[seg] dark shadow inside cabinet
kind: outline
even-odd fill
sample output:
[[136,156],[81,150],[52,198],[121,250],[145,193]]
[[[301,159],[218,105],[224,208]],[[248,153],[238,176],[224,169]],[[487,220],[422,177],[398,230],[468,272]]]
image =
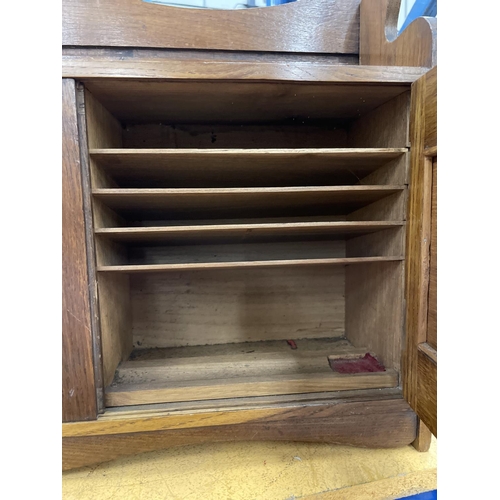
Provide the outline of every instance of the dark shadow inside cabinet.
[[[90,171],[105,406],[112,407],[296,395],[398,387],[402,344],[406,206],[408,175],[408,140],[409,86],[389,84],[171,81],[89,80],[85,83],[85,114]],[[373,369],[366,360],[377,359]]]

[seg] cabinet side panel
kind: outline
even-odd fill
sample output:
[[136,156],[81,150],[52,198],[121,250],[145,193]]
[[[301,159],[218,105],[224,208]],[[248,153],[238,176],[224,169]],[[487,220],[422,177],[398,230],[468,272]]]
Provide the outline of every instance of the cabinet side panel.
[[410,105],[410,92],[408,88],[408,91],[403,93],[378,107],[372,111],[362,116],[353,122],[348,133],[348,147],[378,147],[399,148],[408,146],[408,136]]
[[404,266],[402,262],[388,262],[383,263],[346,266],[346,337],[355,347],[365,347],[376,354],[387,368],[391,368],[399,371],[404,317],[403,308]]
[[90,313],[85,234],[77,118],[75,82],[71,79],[63,79],[62,88],[62,170],[62,284],[63,292],[62,339],[63,361],[62,373],[63,421],[67,422],[74,421],[96,419],[97,411],[92,346],[91,320]]

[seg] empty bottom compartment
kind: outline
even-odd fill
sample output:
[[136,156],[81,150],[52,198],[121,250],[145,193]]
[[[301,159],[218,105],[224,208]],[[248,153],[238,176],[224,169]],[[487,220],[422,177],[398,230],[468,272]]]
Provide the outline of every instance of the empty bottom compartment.
[[[397,372],[389,369],[382,371],[361,371],[357,373],[337,373],[331,368],[329,359],[339,358],[349,360],[362,359],[370,350],[353,346],[347,339],[327,339],[282,340],[150,349],[135,349],[127,360],[119,364],[112,383],[105,391],[105,402],[107,407],[160,403],[275,395],[294,394],[362,389],[395,387],[399,384]],[[359,370],[366,370],[366,365]]]

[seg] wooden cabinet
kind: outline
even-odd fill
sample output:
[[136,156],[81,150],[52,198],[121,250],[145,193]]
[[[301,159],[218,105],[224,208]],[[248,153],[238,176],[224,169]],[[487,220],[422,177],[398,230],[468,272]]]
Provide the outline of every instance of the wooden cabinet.
[[[429,437],[417,414],[435,434],[435,398],[429,390],[435,379],[435,336],[436,169],[435,126],[431,123],[433,71],[410,63],[404,67],[359,65],[320,55],[263,55],[257,59],[249,53],[163,52],[135,48],[124,58],[122,49],[67,49],[63,53],[63,265],[63,422],[64,465],[65,469],[168,446],[211,441],[260,439],[318,441],[376,447],[402,446],[414,442],[424,450]],[[92,42],[100,23],[90,20],[88,28],[65,26],[67,40]],[[136,36],[135,27],[119,36]],[[106,10],[120,2],[103,2]],[[137,2],[121,1],[135,10]],[[76,16],[72,1],[66,11]]]

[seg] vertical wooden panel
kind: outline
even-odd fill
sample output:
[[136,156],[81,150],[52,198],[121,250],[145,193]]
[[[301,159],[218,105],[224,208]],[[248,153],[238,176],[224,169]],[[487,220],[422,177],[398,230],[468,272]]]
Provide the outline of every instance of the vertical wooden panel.
[[404,319],[403,308],[404,269],[402,262],[388,262],[384,263],[363,264],[352,266],[346,266],[346,315],[345,319],[346,329],[346,337],[354,346],[367,348],[377,354],[386,367],[399,370],[401,346]]
[[83,204],[77,117],[75,81],[71,79],[63,79],[62,88],[62,165],[63,169],[62,184],[62,259],[63,310],[62,323],[63,376],[62,385],[63,407],[63,422],[73,421],[95,419],[97,414],[96,393],[94,378],[91,326]]

